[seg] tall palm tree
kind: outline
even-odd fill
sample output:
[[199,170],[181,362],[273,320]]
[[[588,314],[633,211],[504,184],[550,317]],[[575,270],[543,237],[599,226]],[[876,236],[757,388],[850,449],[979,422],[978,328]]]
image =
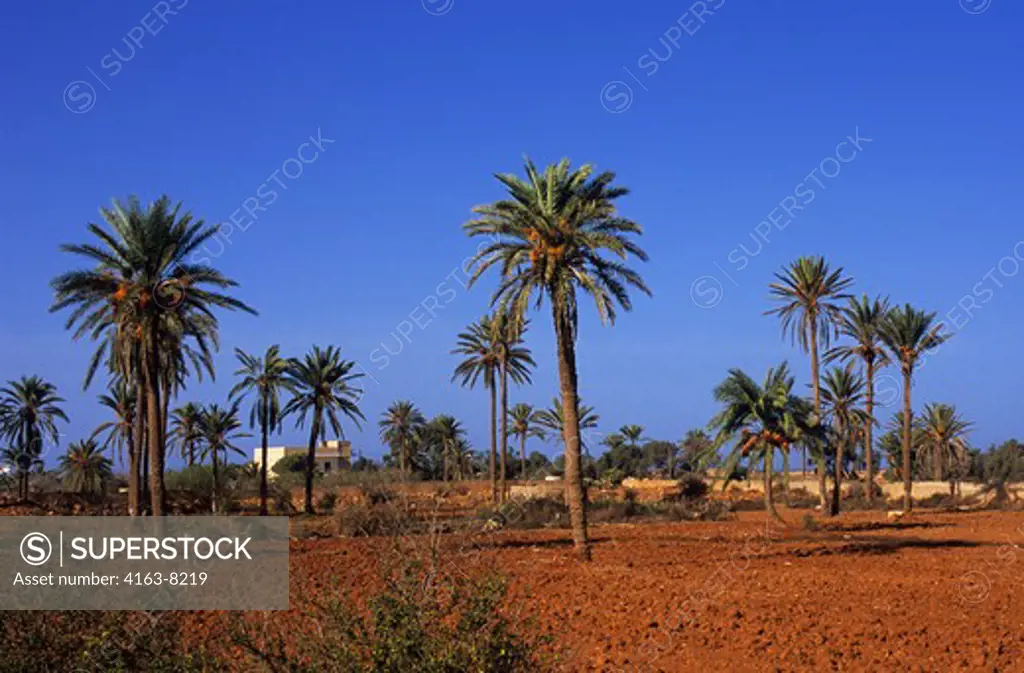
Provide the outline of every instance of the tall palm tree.
[[714,399],[724,407],[708,424],[708,429],[716,433],[709,453],[715,452],[725,444],[736,440],[735,444],[725,460],[723,474],[731,474],[742,459],[763,457],[764,463],[764,487],[766,512],[774,519],[783,522],[774,507],[772,476],[773,454],[775,449],[787,450],[790,444],[820,431],[818,418],[810,404],[792,393],[794,380],[786,363],[768,370],[763,386],[758,384],[748,375],[739,369],[730,369],[728,377],[714,389]]
[[463,225],[469,236],[486,236],[490,241],[479,249],[472,262],[477,266],[470,280],[471,285],[492,266],[500,271],[500,281],[493,299],[513,320],[522,323],[531,304],[539,307],[546,296],[550,303],[556,339],[565,450],[565,488],[575,546],[582,560],[590,558],[582,471],[576,349],[578,326],[577,290],[592,297],[603,324],[613,324],[619,307],[627,311],[632,310],[629,287],[651,295],[641,276],[624,263],[631,255],[644,262],[648,255],[634,242],[633,236],[643,234],[641,225],[619,214],[615,202],[630,192],[627,188],[613,185],[615,173],[597,172],[591,164],[572,169],[567,158],[540,171],[529,159],[524,166],[525,179],[509,173],[495,176],[507,191],[507,198],[472,209],[477,217]]
[[827,351],[823,362],[828,363],[836,360],[846,363],[856,360],[863,362],[866,381],[866,394],[865,409],[868,419],[864,426],[864,443],[866,463],[865,488],[868,505],[873,502],[874,479],[873,449],[874,403],[874,376],[880,369],[889,364],[890,360],[881,342],[880,329],[882,321],[890,309],[888,298],[869,299],[865,294],[858,299],[852,297],[839,316],[838,328],[840,333],[851,341],[847,344],[841,344]]
[[[841,315],[840,302],[851,297],[845,292],[853,283],[852,279],[844,276],[842,267],[832,271],[823,257],[800,257],[779,273],[775,273],[776,281],[769,286],[772,297],[779,305],[767,311],[766,315],[776,315],[780,318],[783,332],[804,351],[810,353],[812,386],[815,413],[821,416],[820,376],[819,371],[819,345],[827,349],[836,333],[836,325]],[[820,454],[818,462],[820,500],[823,510],[826,502],[824,454]],[[806,469],[807,459],[805,448],[803,468]]]
[[950,477],[951,495],[955,495],[955,486],[957,478],[968,459],[969,446],[966,438],[974,424],[965,420],[953,405],[937,403],[926,405],[920,423],[919,448],[930,454],[932,462],[933,479],[940,482],[943,478],[944,465]]
[[64,490],[68,492],[87,495],[97,495],[104,493],[107,483],[113,478],[112,465],[110,459],[103,455],[99,446],[95,440],[91,438],[78,442],[71,443],[65,455],[60,458],[60,469]]
[[100,424],[94,431],[92,437],[96,438],[105,433],[107,434],[100,445],[103,449],[111,448],[116,452],[119,462],[122,466],[126,450],[130,454],[133,450],[134,416],[136,409],[136,392],[132,386],[122,379],[113,380],[108,394],[102,394],[98,396],[99,403],[108,409],[115,419]]
[[530,381],[530,368],[535,366],[529,349],[523,345],[522,336],[526,328],[526,321],[521,322],[511,319],[506,313],[496,312],[491,318],[491,337],[493,348],[497,355],[500,386],[500,436],[501,440],[500,459],[500,487],[501,499],[504,503],[508,496],[507,484],[508,424],[508,383],[510,379],[519,386]]
[[853,439],[862,433],[864,429],[871,421],[865,409],[861,407],[865,399],[865,382],[863,377],[854,371],[851,363],[843,367],[835,367],[827,371],[823,379],[822,397],[825,415],[832,423],[836,446],[833,477],[834,483],[830,513],[834,517],[840,513],[841,480],[844,467],[844,450],[847,445],[852,446]]
[[0,435],[10,446],[5,451],[5,460],[15,468],[19,479],[19,499],[26,500],[29,495],[29,474],[32,469],[42,466],[42,455],[44,443],[50,440],[55,446],[59,442],[58,420],[68,422],[68,418],[60,405],[65,400],[58,396],[56,386],[37,376],[29,376],[10,381],[0,391],[0,407],[4,410],[0,417]]
[[171,414],[171,425],[170,436],[180,446],[180,454],[185,460],[187,465],[191,467],[195,464],[197,443],[203,439],[202,428],[202,418],[203,410],[201,405],[193,402],[189,402],[176,409]]
[[73,308],[66,325],[76,339],[86,335],[100,342],[85,376],[87,384],[104,356],[109,367],[128,380],[135,381],[142,392],[137,403],[145,406],[145,433],[148,444],[151,507],[153,515],[165,514],[163,406],[160,401],[162,389],[166,390],[167,373],[163,370],[169,361],[183,360],[172,352],[187,347],[203,354],[217,344],[217,323],[211,309],[221,308],[255,313],[249,306],[220,291],[238,285],[199,258],[202,247],[218,230],[184,212],[165,195],[145,208],[135,197],[101,210],[107,229],[91,222],[87,227],[96,240],[85,244],[63,245],[62,250],[85,259],[93,266],[64,273],[51,281],[56,296],[51,311]]
[[520,479],[526,479],[526,442],[528,438],[535,438],[544,441],[545,433],[539,422],[539,416],[540,412],[531,405],[524,403],[519,403],[509,409],[510,429],[511,434],[519,439],[520,445]]
[[[385,443],[391,450],[393,458],[397,457],[399,466],[403,475],[408,475],[411,467],[417,441],[417,433],[421,431],[427,420],[417,406],[410,401],[404,400],[397,400],[391,404],[383,414],[379,424],[381,441]],[[448,477],[447,462],[444,469],[445,481]]]
[[219,478],[220,456],[224,455],[225,463],[229,452],[244,456],[244,452],[234,442],[238,439],[250,437],[249,433],[239,432],[242,426],[238,413],[239,402],[235,401],[230,408],[223,408],[216,404],[211,404],[204,408],[201,418],[201,425],[204,444],[204,454],[209,455],[211,460],[213,477],[213,492],[212,509],[213,513],[218,513],[220,501],[220,482]]
[[499,355],[492,328],[492,317],[485,316],[468,326],[466,330],[458,334],[456,347],[450,352],[466,356],[456,365],[451,381],[459,381],[462,387],[474,388],[479,381],[490,393],[490,436],[489,477],[491,482],[492,502],[497,503],[499,499],[496,459],[497,451],[497,381],[499,374]]
[[251,392],[255,394],[250,413],[249,421],[250,429],[259,426],[261,434],[260,493],[260,516],[267,516],[268,476],[268,440],[270,432],[280,430],[282,417],[281,393],[295,394],[295,388],[287,374],[290,365],[288,360],[280,356],[279,345],[271,345],[262,358],[248,354],[236,347],[235,354],[241,366],[234,374],[242,379],[234,386],[229,395],[231,399],[240,399]]
[[364,374],[352,372],[356,363],[342,358],[340,349],[331,345],[324,349],[314,345],[312,349],[302,360],[292,359],[287,376],[294,395],[283,410],[282,415],[297,414],[296,426],[302,427],[307,416],[311,418],[309,443],[305,471],[305,513],[315,514],[312,498],[312,492],[317,440],[325,440],[328,425],[336,435],[343,438],[344,434],[339,414],[348,418],[360,427],[359,420],[366,420],[358,406],[362,391],[352,384]]
[[879,334],[893,361],[899,364],[904,380],[903,441],[904,511],[909,513],[912,509],[911,438],[913,418],[911,403],[911,390],[913,373],[918,360],[923,354],[936,348],[949,339],[950,335],[944,332],[942,323],[935,323],[935,313],[929,313],[913,308],[909,303],[901,307],[893,308],[886,315],[882,322]]

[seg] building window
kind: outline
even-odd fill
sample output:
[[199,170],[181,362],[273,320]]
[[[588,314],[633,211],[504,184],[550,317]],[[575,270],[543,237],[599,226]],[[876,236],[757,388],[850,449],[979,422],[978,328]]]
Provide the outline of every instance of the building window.
[[332,465],[330,461],[325,461],[324,466],[324,472],[327,473],[331,471],[331,469]]

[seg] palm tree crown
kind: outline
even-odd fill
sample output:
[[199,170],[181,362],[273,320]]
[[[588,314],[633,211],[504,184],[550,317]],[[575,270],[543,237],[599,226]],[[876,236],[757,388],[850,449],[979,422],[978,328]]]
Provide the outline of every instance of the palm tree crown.
[[113,476],[111,461],[101,453],[101,449],[94,439],[89,439],[70,444],[65,455],[60,458],[60,470],[64,489],[69,493],[94,494],[102,493],[105,489],[106,485]]
[[308,414],[321,423],[319,439],[325,438],[328,425],[333,433],[343,437],[344,433],[341,423],[341,416],[347,417],[358,427],[365,418],[358,406],[362,390],[352,384],[364,375],[353,371],[356,363],[342,359],[340,348],[329,346],[325,349],[315,346],[302,360],[292,359],[287,373],[289,384],[295,391],[294,396],[283,409],[282,415],[297,414],[297,424],[301,428]]
[[281,392],[294,393],[294,385],[288,376],[290,361],[280,356],[280,349],[277,344],[269,347],[262,358],[247,353],[236,347],[235,354],[241,365],[234,375],[242,378],[232,389],[229,395],[231,399],[240,398],[249,393],[255,393],[250,410],[249,423],[251,428],[267,426],[268,431],[272,432],[280,427],[282,415]]
[[780,304],[765,313],[779,316],[785,333],[805,351],[809,351],[813,339],[817,338],[823,346],[828,346],[836,331],[835,325],[841,321],[842,309],[837,302],[851,297],[846,291],[854,281],[844,276],[842,267],[832,271],[823,257],[800,257],[781,273],[774,274],[778,281],[769,285],[772,297]]
[[404,400],[398,400],[391,404],[383,414],[381,419],[378,423],[381,439],[391,450],[392,457],[397,460],[401,470],[405,472],[414,462],[414,454],[418,436],[426,423],[426,419],[418,407],[410,401]]
[[186,459],[189,466],[193,464],[195,457],[195,446],[203,437],[203,408],[198,404],[191,401],[172,411],[170,424],[171,430],[170,434],[180,448],[180,455]]
[[[617,214],[615,201],[630,192],[627,188],[612,185],[616,174],[607,171],[597,174],[590,164],[571,170],[569,159],[564,159],[540,172],[529,159],[524,166],[526,180],[511,174],[499,174],[495,176],[508,190],[508,198],[491,204],[476,206],[473,210],[478,217],[463,226],[470,236],[489,236],[493,241],[481,249],[472,262],[477,265],[471,283],[492,266],[499,267],[502,278],[494,299],[510,309],[513,319],[522,320],[535,292],[538,307],[546,294],[557,313],[574,334],[577,321],[577,288],[591,295],[603,322],[614,323],[617,305],[628,311],[633,307],[627,289],[631,286],[650,296],[650,291],[640,276],[622,263],[630,254],[645,262],[647,254],[628,237],[632,234],[642,234],[642,226]],[[607,252],[619,260],[603,257],[601,252]]]

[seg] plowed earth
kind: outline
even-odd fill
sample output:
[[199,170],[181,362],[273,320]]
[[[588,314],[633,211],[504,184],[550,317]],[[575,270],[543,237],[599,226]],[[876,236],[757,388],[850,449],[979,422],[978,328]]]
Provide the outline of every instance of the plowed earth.
[[[576,562],[565,530],[510,531],[473,535],[442,535],[441,542],[457,570],[471,573],[483,567],[500,568],[510,579],[509,611],[552,637],[549,655],[558,657],[564,671],[1024,671],[1024,513],[921,513],[894,524],[881,513],[850,513],[810,531],[800,524],[802,512],[787,512],[788,528],[766,523],[764,513],[746,512],[731,522],[613,524],[593,527],[593,562]],[[274,614],[295,637],[305,637],[297,599],[312,588],[329,594],[340,588],[362,594],[375,589],[378,568],[399,545],[429,545],[414,539],[330,539],[293,541],[291,558],[293,610]],[[211,637],[220,619],[215,613],[195,613],[197,631]]]

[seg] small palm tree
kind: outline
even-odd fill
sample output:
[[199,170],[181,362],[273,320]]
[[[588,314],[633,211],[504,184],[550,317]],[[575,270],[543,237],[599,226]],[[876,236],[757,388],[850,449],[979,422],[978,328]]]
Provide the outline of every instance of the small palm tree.
[[260,491],[260,516],[267,516],[268,478],[268,440],[270,432],[280,431],[282,414],[281,393],[295,394],[295,388],[288,376],[289,361],[281,357],[279,346],[271,345],[261,359],[236,348],[235,353],[241,365],[234,375],[242,377],[231,391],[229,397],[233,399],[240,398],[250,393],[255,393],[250,413],[249,424],[251,429],[259,426],[261,434]]
[[923,416],[920,420],[919,448],[931,456],[934,481],[942,481],[944,465],[948,474],[951,487],[951,496],[956,497],[956,483],[964,470],[969,459],[969,447],[967,436],[973,427],[973,423],[966,421],[953,405],[941,404],[929,404],[925,406]]
[[518,403],[509,410],[510,432],[520,441],[520,479],[526,479],[526,442],[528,438],[534,438],[545,441],[545,434],[543,429],[540,425],[539,418],[540,412],[531,405],[524,403]]
[[838,345],[827,352],[824,359],[825,364],[836,360],[847,363],[857,360],[863,362],[866,381],[866,393],[865,410],[868,417],[863,433],[866,464],[865,484],[866,498],[869,505],[873,502],[874,480],[873,450],[874,402],[874,375],[891,361],[882,344],[880,332],[882,321],[890,309],[888,298],[869,299],[865,294],[858,299],[851,298],[839,317],[838,328],[841,335],[849,339],[850,343]]
[[[385,443],[391,450],[392,458],[397,458],[401,473],[407,476],[412,465],[417,442],[417,435],[421,430],[426,422],[424,415],[411,401],[399,400],[390,405],[388,409],[383,413],[379,424],[381,441]],[[446,461],[444,471],[444,480],[448,479],[448,465]]]
[[[560,437],[564,440],[565,436],[563,418],[563,409],[557,397],[552,400],[551,408],[537,411],[537,422],[543,428],[552,432],[555,437]],[[582,452],[589,455],[589,445],[587,440],[590,436],[590,431],[596,429],[600,418],[592,406],[582,404],[581,398],[577,397],[577,401],[582,405],[578,409],[576,415],[579,421],[579,426],[581,431],[579,440]]]
[[492,300],[514,321],[523,324],[529,306],[540,306],[545,296],[550,303],[556,338],[565,452],[565,488],[575,546],[582,560],[590,559],[582,472],[577,367],[575,350],[578,333],[578,310],[577,291],[591,296],[603,324],[613,324],[619,307],[626,311],[632,310],[629,288],[651,295],[641,276],[625,264],[630,255],[644,262],[648,256],[632,239],[643,232],[639,224],[619,214],[615,202],[630,190],[613,184],[616,174],[607,172],[596,173],[591,164],[572,169],[567,158],[541,172],[527,159],[524,179],[508,173],[495,176],[507,191],[507,198],[472,209],[477,217],[463,226],[469,236],[486,236],[490,241],[479,249],[471,263],[477,266],[470,280],[471,285],[492,266],[500,271],[500,282]]
[[195,464],[197,443],[202,440],[202,418],[203,410],[200,404],[189,402],[174,410],[171,414],[170,436],[179,446],[180,455],[186,460],[186,464],[191,467]]
[[499,375],[499,355],[492,332],[492,317],[486,316],[469,325],[465,331],[458,334],[457,344],[452,353],[466,356],[457,365],[452,376],[452,381],[458,381],[462,387],[473,388],[480,382],[490,393],[490,440],[489,473],[493,502],[497,503],[499,499],[496,458],[497,454],[497,379]]
[[425,432],[439,445],[443,458],[443,476],[446,482],[451,478],[453,473],[456,478],[460,479],[464,478],[464,466],[460,452],[459,442],[464,439],[465,431],[458,420],[449,415],[438,415],[423,426],[421,432]]
[[19,499],[26,500],[29,495],[29,472],[42,466],[41,459],[44,443],[48,441],[57,444],[60,433],[57,429],[57,420],[68,422],[68,418],[60,405],[65,400],[57,395],[57,387],[37,376],[29,376],[10,382],[0,390],[0,436],[10,445],[4,452],[5,459],[16,471],[19,481]]
[[70,444],[65,455],[60,458],[60,471],[64,489],[67,492],[91,496],[104,494],[107,484],[113,476],[111,460],[104,456],[95,440],[90,438],[86,440]]
[[307,514],[315,514],[312,498],[313,480],[317,440],[325,440],[328,425],[337,436],[344,437],[340,416],[347,417],[360,427],[359,420],[366,420],[358,406],[362,391],[352,384],[363,374],[353,372],[356,363],[342,359],[340,349],[333,346],[323,349],[315,345],[302,360],[292,359],[288,374],[289,383],[295,394],[283,410],[282,415],[297,414],[296,426],[302,427],[306,418],[310,417],[310,434],[305,472],[305,504],[304,509]]
[[115,419],[100,424],[93,433],[93,438],[97,438],[100,434],[107,433],[101,444],[102,449],[112,448],[116,451],[119,463],[123,465],[125,451],[131,452],[133,448],[133,436],[135,428],[135,415],[137,404],[136,390],[121,378],[111,384],[109,394],[102,394],[98,396],[99,403],[108,409]]
[[834,466],[834,485],[830,512],[832,516],[839,515],[840,509],[841,483],[845,460],[844,451],[846,446],[852,446],[853,440],[871,421],[866,411],[860,407],[865,398],[865,383],[863,377],[852,370],[852,364],[842,367],[835,367],[827,371],[823,379],[822,400],[826,418],[831,421],[836,442],[836,448]]
[[236,401],[230,408],[223,408],[216,404],[208,405],[203,411],[201,419],[202,432],[204,443],[204,453],[210,457],[212,466],[213,482],[212,512],[216,514],[219,510],[220,492],[219,469],[222,455],[226,463],[229,452],[244,456],[244,451],[234,443],[238,439],[250,437],[248,433],[240,432],[242,425],[238,415],[238,402]]
[[903,441],[904,511],[909,513],[912,509],[911,438],[913,417],[911,403],[911,390],[913,373],[918,360],[923,354],[936,348],[949,339],[949,334],[943,332],[942,323],[935,323],[935,313],[927,313],[908,305],[891,309],[881,323],[879,334],[893,361],[899,364],[904,380]]
[[819,433],[819,421],[810,404],[792,393],[793,381],[786,362],[778,367],[769,369],[763,385],[758,385],[750,376],[738,369],[731,369],[728,376],[715,390],[714,397],[724,408],[708,423],[708,430],[716,433],[708,453],[714,453],[725,444],[735,440],[735,444],[725,460],[723,474],[731,475],[742,459],[762,457],[764,461],[764,487],[766,511],[775,520],[784,523],[774,507],[772,469],[775,448],[786,451],[791,443],[799,441],[808,435]]
[[[836,333],[836,327],[841,315],[840,302],[851,297],[846,291],[854,281],[844,276],[842,267],[832,271],[823,257],[801,257],[775,275],[777,281],[769,285],[772,297],[779,305],[765,313],[779,316],[783,332],[804,351],[810,353],[812,386],[815,413],[821,416],[821,406],[818,345],[827,348]],[[818,460],[820,500],[823,508],[825,504],[825,475],[824,454]],[[803,469],[807,469],[807,457],[805,448]]]

